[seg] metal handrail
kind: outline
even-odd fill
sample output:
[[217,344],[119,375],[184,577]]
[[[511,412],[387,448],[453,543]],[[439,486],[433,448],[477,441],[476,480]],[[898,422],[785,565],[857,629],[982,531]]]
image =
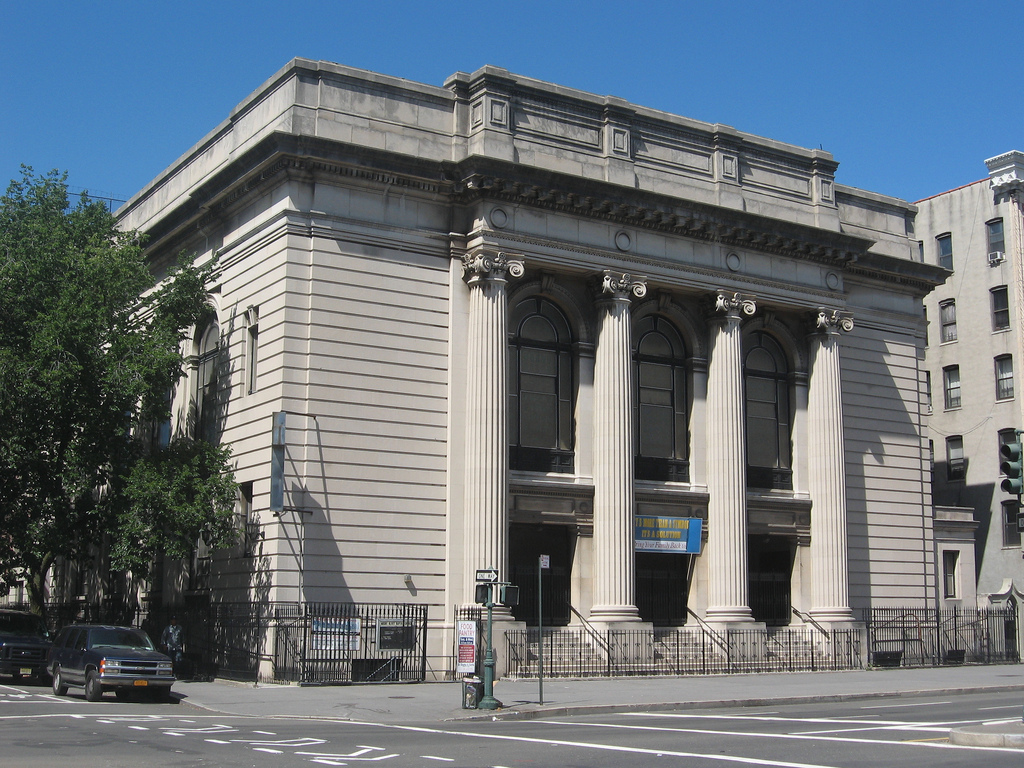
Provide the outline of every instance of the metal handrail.
[[703,630],[710,635],[713,642],[722,650],[728,652],[728,644],[719,634],[719,633],[708,624],[688,606],[687,613],[696,620]]
[[581,624],[588,634],[595,640],[597,644],[607,656],[610,652],[610,646],[606,639],[602,637],[600,632],[584,617],[577,610],[573,605],[569,604],[570,612],[580,620]]
[[791,606],[792,613],[803,622],[812,626],[823,634],[826,639],[830,638],[830,632],[823,627],[809,614],[803,613],[796,608]]

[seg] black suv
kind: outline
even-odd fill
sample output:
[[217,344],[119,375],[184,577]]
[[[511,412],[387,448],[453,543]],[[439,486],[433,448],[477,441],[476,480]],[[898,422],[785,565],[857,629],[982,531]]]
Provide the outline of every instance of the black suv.
[[149,636],[141,629],[120,626],[79,624],[64,627],[59,633],[50,650],[46,666],[52,677],[53,692],[58,695],[66,695],[69,685],[84,686],[85,698],[90,701],[100,701],[104,690],[113,689],[118,699],[124,699],[131,691],[146,691],[158,700],[167,700],[174,679],[171,659],[156,650]]
[[43,620],[38,616],[29,612],[6,609],[0,609],[0,675],[10,675],[14,677],[33,676],[40,678],[45,675],[47,653],[51,644],[49,632]]

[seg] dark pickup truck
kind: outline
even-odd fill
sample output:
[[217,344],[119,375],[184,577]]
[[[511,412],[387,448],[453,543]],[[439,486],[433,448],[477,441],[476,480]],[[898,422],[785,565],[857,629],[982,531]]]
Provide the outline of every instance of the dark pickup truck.
[[16,678],[33,676],[40,679],[46,675],[46,659],[51,643],[50,636],[44,621],[38,616],[29,612],[7,609],[0,609],[0,675],[8,675]]
[[143,630],[121,626],[80,624],[63,627],[49,652],[48,663],[54,694],[66,695],[69,685],[83,686],[86,700],[98,702],[105,690],[113,690],[120,700],[133,691],[146,693],[158,700],[168,700],[174,677],[171,659],[155,649],[151,640]]

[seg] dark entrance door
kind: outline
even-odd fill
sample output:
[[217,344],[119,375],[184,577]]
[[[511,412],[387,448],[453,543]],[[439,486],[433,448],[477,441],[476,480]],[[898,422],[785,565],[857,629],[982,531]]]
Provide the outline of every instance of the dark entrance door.
[[568,625],[570,620],[570,581],[572,562],[573,531],[569,526],[557,525],[513,524],[510,528],[510,543],[511,581],[520,587],[520,601],[518,606],[512,609],[513,618],[530,626],[536,626],[538,617],[538,579],[539,559],[541,554],[550,555],[550,568],[543,573],[543,623],[545,627]]
[[751,536],[749,540],[749,591],[750,607],[755,621],[762,621],[771,626],[783,626],[790,624],[791,600],[791,580],[793,557],[793,547],[790,539],[777,536]]
[[637,552],[635,562],[637,608],[643,621],[652,623],[656,626],[679,626],[685,624],[688,592],[688,578],[691,555],[678,553],[650,552]]

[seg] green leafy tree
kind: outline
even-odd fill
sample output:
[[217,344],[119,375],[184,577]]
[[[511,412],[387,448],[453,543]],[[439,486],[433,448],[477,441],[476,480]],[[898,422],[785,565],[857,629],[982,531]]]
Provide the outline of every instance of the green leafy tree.
[[102,542],[110,546],[112,569],[143,573],[157,551],[184,557],[201,536],[213,547],[231,542],[234,487],[228,449],[182,438],[164,447],[153,447],[148,426],[170,418],[167,392],[183,374],[182,341],[207,310],[205,287],[213,277],[213,264],[199,269],[183,258],[157,283],[148,266],[137,233],[121,231],[106,206],[85,196],[70,206],[64,175],[54,172],[39,176],[24,167],[21,180],[12,181],[0,202],[0,581],[5,586],[24,576],[33,610],[44,611],[46,574],[57,557],[78,559]]

